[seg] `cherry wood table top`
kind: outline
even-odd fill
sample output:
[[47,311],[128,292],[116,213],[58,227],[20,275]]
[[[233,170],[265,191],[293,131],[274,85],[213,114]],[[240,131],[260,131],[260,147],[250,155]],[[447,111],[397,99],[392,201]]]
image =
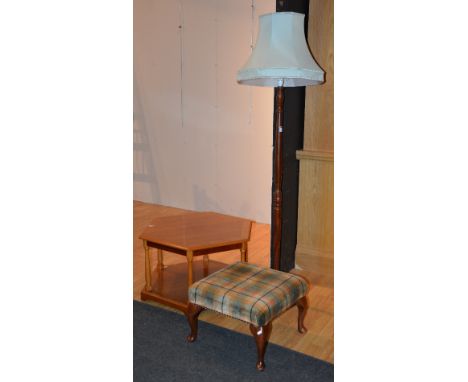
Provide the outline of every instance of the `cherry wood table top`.
[[174,248],[193,251],[236,244],[249,241],[250,237],[252,221],[247,219],[239,218],[212,212],[188,212],[180,215],[159,217],[154,219],[146,228],[140,236],[140,239]]

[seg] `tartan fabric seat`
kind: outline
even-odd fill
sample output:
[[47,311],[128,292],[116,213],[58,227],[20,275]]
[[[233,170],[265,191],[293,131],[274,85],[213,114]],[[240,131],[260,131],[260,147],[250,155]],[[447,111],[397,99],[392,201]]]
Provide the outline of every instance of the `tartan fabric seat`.
[[274,318],[293,305],[308,292],[308,286],[305,280],[293,274],[264,268],[244,262],[237,262],[193,284],[188,291],[189,301],[194,304],[238,319],[260,327],[266,325]]

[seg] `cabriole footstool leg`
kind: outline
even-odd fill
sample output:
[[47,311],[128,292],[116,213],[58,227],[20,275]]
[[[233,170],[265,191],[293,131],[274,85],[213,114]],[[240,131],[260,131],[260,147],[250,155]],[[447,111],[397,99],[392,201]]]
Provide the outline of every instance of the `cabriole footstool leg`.
[[308,308],[308,304],[306,296],[304,296],[297,301],[296,304],[298,308],[298,332],[303,333],[307,332],[307,328],[304,325],[304,319]]
[[187,316],[191,330],[191,332],[187,339],[190,343],[195,341],[197,337],[198,325],[198,317],[200,314],[204,309],[204,308],[195,304],[189,302]]
[[256,366],[259,371],[263,371],[265,367],[264,358],[266,348],[272,329],[272,325],[271,321],[264,326],[257,327],[250,323],[250,330],[255,340],[257,348],[257,362]]

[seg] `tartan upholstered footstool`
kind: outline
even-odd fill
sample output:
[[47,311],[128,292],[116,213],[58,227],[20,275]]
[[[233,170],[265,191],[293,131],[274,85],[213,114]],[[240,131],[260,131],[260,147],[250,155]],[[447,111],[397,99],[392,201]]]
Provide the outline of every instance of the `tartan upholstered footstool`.
[[257,348],[257,370],[263,370],[265,366],[264,359],[265,350],[272,330],[272,320],[280,314],[296,304],[298,308],[298,329],[302,334],[307,330],[303,324],[307,306],[308,283],[302,277],[292,274],[265,268],[243,262],[237,262],[202,279],[191,285],[188,292],[189,302],[187,316],[191,329],[191,333],[187,338],[189,342],[195,341],[197,336],[198,322],[198,316],[205,309],[212,310],[243,321],[250,324],[250,330],[256,342]]

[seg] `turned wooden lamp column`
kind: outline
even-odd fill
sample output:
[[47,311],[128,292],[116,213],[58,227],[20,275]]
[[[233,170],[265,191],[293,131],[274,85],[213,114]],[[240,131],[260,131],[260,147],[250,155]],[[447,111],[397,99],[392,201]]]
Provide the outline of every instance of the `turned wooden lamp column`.
[[280,270],[281,246],[281,228],[282,222],[281,218],[282,204],[282,146],[283,124],[284,94],[284,87],[295,87],[320,84],[324,82],[324,72],[313,59],[306,41],[304,31],[304,14],[292,12],[278,12],[259,16],[259,31],[256,44],[246,64],[237,72],[237,81],[241,84],[273,87],[277,88],[275,99],[275,142],[273,158],[274,173],[272,198],[273,210],[272,214],[273,252],[273,269]]

